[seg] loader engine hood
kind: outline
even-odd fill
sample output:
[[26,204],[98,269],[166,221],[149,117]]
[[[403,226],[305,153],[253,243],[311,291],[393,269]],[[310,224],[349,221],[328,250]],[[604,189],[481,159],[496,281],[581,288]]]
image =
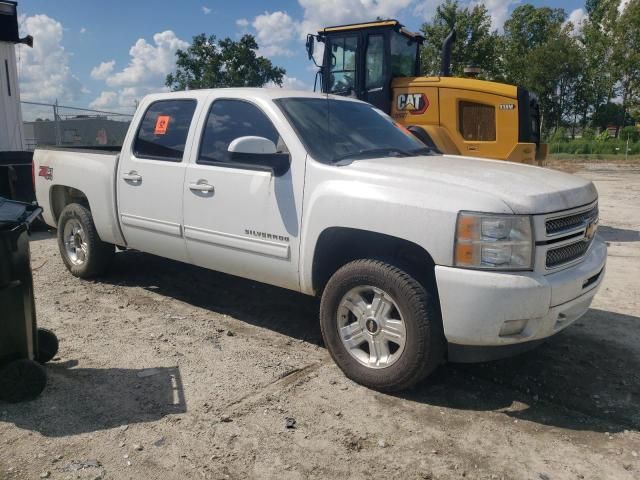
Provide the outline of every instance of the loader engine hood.
[[[484,193],[501,200],[517,214],[541,214],[570,209],[590,203],[597,199],[597,191],[593,183],[577,176],[549,169],[509,162],[448,155],[399,158],[379,158],[354,161],[348,168],[358,170],[364,174],[385,175],[391,183],[410,185],[420,185],[422,191],[428,190],[430,184],[450,185],[458,189]],[[469,210],[478,210],[477,206],[469,205]]]

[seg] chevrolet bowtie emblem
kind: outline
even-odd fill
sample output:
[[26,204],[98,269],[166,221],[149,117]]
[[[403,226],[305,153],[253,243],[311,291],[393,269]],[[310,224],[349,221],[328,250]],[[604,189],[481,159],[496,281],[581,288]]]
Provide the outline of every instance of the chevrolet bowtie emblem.
[[598,224],[598,220],[597,219],[589,223],[585,231],[585,239],[588,241],[592,240],[596,233]]

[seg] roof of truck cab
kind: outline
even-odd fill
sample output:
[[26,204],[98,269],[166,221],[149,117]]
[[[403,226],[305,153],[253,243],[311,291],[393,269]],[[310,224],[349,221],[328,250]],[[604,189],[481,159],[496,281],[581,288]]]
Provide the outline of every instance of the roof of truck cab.
[[311,92],[311,91],[277,88],[236,87],[227,88],[204,89],[170,92],[161,92],[147,95],[147,98],[152,101],[163,99],[176,98],[182,98],[203,99],[208,98],[213,94],[222,97],[227,96],[237,98],[249,98],[272,99],[297,97],[308,98],[320,98],[324,99],[328,97],[335,100],[354,101],[360,101],[354,98]]

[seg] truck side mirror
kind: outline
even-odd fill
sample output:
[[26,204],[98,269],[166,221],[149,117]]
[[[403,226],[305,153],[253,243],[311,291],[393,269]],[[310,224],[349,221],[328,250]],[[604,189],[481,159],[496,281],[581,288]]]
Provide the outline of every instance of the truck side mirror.
[[266,138],[257,136],[246,136],[237,138],[230,143],[228,147],[228,151],[231,155],[231,161],[257,167],[265,167],[271,170],[275,176],[282,176],[289,170],[290,162],[290,155],[287,153],[279,153],[274,142]]
[[245,136],[234,139],[228,146],[228,151],[232,153],[249,154],[275,154],[277,150],[275,143],[267,138],[256,136]]

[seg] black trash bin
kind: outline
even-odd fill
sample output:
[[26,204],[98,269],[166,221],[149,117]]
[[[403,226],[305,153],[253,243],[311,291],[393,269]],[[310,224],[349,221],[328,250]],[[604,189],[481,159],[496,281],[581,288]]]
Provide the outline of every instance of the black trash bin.
[[10,201],[0,197],[0,400],[13,403],[36,398],[46,386],[46,372],[42,365],[53,358],[57,352],[58,344],[56,336],[50,331],[37,328],[30,257],[28,232],[30,224],[41,212],[41,208],[25,203]]

